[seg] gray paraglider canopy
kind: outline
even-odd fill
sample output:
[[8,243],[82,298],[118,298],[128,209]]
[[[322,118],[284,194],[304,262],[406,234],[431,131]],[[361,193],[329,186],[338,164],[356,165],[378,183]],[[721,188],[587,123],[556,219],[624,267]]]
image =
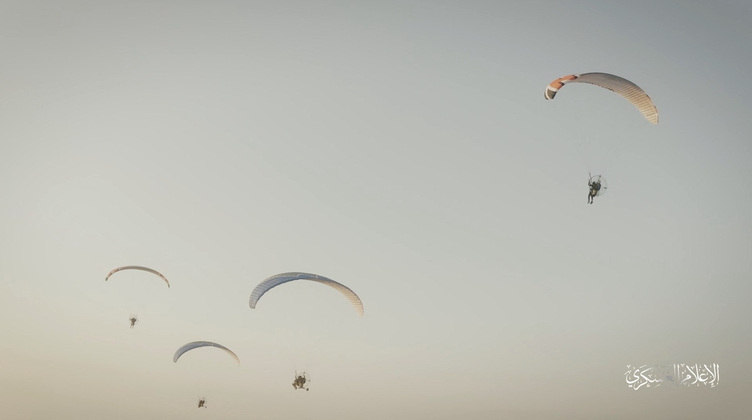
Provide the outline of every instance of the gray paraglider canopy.
[[232,351],[226,347],[217,343],[208,341],[195,341],[186,344],[180,347],[175,353],[173,358],[173,362],[177,362],[180,357],[187,352],[198,348],[205,347],[213,347],[218,348],[224,351],[236,360],[237,363],[240,363],[238,356]]
[[250,308],[255,308],[257,303],[263,295],[271,289],[285,283],[298,280],[307,280],[317,282],[331,287],[343,294],[349,300],[361,317],[364,313],[364,309],[362,301],[354,291],[342,284],[322,276],[315,274],[299,272],[289,272],[275,275],[266,279],[256,286],[252,292],[249,301]]
[[125,270],[139,270],[149,272],[158,276],[164,280],[168,287],[170,287],[170,284],[166,277],[159,272],[151,268],[142,266],[137,266],[134,265],[130,266],[124,266],[116,268],[110,271],[106,276],[105,281],[109,280],[112,275],[120,271]]

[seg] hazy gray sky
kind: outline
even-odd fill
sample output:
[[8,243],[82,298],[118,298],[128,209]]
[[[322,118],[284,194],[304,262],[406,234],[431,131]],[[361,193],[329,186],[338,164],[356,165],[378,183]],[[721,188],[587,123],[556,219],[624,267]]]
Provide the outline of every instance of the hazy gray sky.
[[[3,198],[0,208],[0,381],[4,419],[250,418],[281,419],[517,419],[746,418],[752,416],[752,327],[750,323],[752,232],[750,80],[752,3],[746,2],[605,2],[65,1],[1,1],[0,6],[0,188]],[[719,363],[723,376],[718,388],[627,389],[624,379],[626,364]],[[592,71],[614,73],[634,81],[653,97],[661,122],[653,127],[624,98],[590,85],[567,86],[554,101],[543,100],[544,86],[559,76]],[[359,318],[340,294],[314,283],[282,286],[266,295],[254,311],[247,306],[252,287],[270,275],[287,271],[312,271],[349,285],[365,301],[365,317]],[[173,364],[171,355],[180,345],[193,340],[214,340],[236,351],[240,366],[217,350],[195,351]],[[107,271],[129,263],[157,268],[172,281],[169,289],[145,273],[124,271],[105,284]],[[609,191],[587,206],[587,172],[604,174]],[[307,370],[313,380],[310,393],[291,390],[294,370]],[[134,330],[127,327],[131,312],[141,319]],[[207,397],[207,410],[194,407],[199,396]]]

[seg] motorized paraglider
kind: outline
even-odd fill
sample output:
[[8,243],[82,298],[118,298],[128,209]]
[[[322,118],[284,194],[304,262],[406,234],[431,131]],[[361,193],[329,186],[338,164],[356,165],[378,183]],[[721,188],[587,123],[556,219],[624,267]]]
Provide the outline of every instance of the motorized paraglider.
[[[158,271],[148,267],[132,265],[126,266],[118,267],[110,271],[106,276],[105,281],[108,281],[114,274],[124,270],[136,270],[148,272],[154,274],[163,280],[167,285],[169,289],[170,284],[166,277]],[[139,318],[134,314],[129,317],[130,328],[134,328]]]

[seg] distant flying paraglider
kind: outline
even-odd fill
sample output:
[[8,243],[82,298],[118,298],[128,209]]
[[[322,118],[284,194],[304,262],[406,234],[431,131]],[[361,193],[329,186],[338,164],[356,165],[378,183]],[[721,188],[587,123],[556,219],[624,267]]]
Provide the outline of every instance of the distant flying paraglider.
[[[195,342],[190,342],[178,348],[173,357],[173,362],[175,363],[186,353],[195,349],[205,347],[212,347],[217,348],[223,351],[235,360],[240,365],[240,361],[238,357],[233,351],[226,347],[220,344],[214,342],[206,341],[193,341]],[[198,408],[206,408],[205,401],[207,400],[203,397],[201,397],[198,402]]]
[[588,83],[608,89],[622,96],[632,103],[642,114],[647,120],[653,124],[658,124],[658,112],[656,107],[650,98],[639,86],[628,80],[615,75],[604,73],[584,73],[564,76],[555,80],[548,85],[545,91],[544,95],[546,99],[553,99],[557,93],[565,84],[572,83]]
[[239,364],[240,360],[236,354],[232,351],[226,347],[217,343],[208,341],[195,341],[186,344],[180,347],[175,353],[173,357],[173,362],[177,362],[180,357],[187,352],[198,348],[205,347],[213,347],[221,349],[229,355]]
[[158,276],[166,283],[169,288],[170,284],[166,277],[159,272],[153,269],[147,267],[139,266],[123,266],[114,269],[107,274],[105,281],[109,280],[112,275],[120,271],[125,270],[139,270],[149,272]]
[[275,275],[268,278],[257,285],[252,292],[249,301],[250,308],[255,308],[257,303],[262,296],[271,289],[282,284],[292,281],[301,280],[308,280],[324,284],[333,288],[341,293],[349,300],[361,317],[364,313],[364,309],[362,301],[356,293],[346,286],[335,281],[319,275],[309,273],[297,272],[289,272]]
[[[124,266],[116,268],[110,271],[106,276],[105,281],[108,281],[113,274],[125,270],[136,270],[145,271],[156,275],[160,277],[167,285],[169,289],[170,284],[166,277],[159,272],[153,269],[147,267],[139,266],[131,265],[133,266]],[[136,315],[132,315],[129,319],[130,323],[130,328],[134,328],[134,327],[138,320]]]

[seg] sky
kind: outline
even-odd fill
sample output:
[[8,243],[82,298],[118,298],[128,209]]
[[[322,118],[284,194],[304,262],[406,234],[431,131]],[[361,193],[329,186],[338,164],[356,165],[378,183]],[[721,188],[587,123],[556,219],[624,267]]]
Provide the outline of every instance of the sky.
[[[749,112],[752,4],[744,1],[572,1],[568,2],[444,1],[0,1],[0,256],[0,384],[4,419],[146,418],[387,419],[514,419],[749,418],[752,381],[751,285],[752,263],[752,150]],[[634,391],[624,382],[627,365],[669,365],[679,363],[718,363],[722,374],[717,388],[668,385]],[[614,73],[635,82],[651,96],[660,114],[659,125],[649,124],[629,102],[605,89],[583,84],[568,85],[550,102],[542,97],[547,84],[560,76],[589,72]],[[292,271],[317,273],[347,285],[364,301],[362,318],[337,291],[312,282],[289,283],[267,293],[253,310],[247,305],[252,288],[271,275]],[[173,364],[171,355],[186,342],[213,340],[236,352],[240,365],[218,349],[196,349]],[[609,189],[587,205],[587,173],[603,174]],[[109,270],[124,265],[151,266],[170,279],[171,288],[149,273],[124,270],[105,282]],[[290,387],[295,371],[307,371],[311,381],[309,393]],[[200,397],[207,398],[207,409],[195,408]],[[140,319],[129,329],[130,314]]]

